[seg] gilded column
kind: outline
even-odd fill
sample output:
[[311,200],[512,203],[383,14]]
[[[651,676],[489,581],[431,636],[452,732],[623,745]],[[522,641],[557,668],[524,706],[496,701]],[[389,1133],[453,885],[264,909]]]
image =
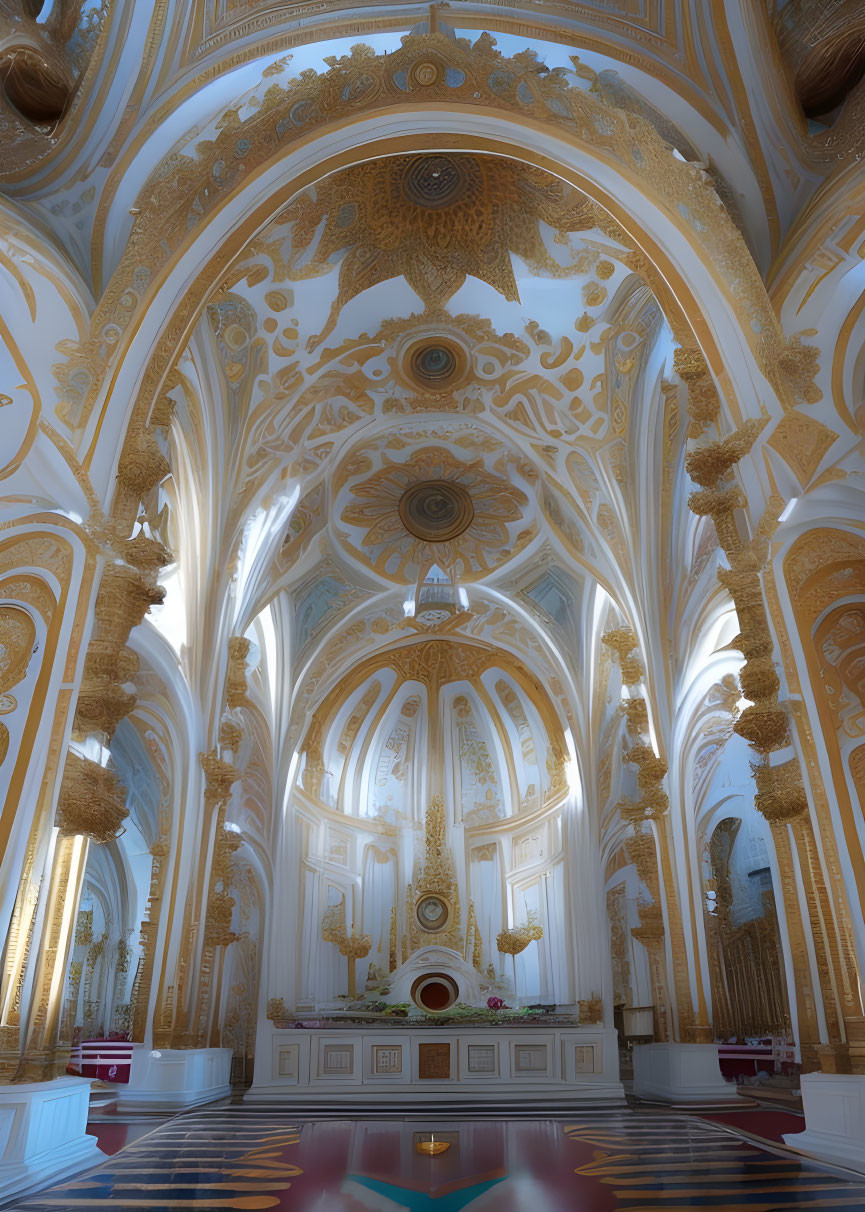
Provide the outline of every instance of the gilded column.
[[[780,680],[773,662],[773,645],[756,546],[741,538],[734,513],[746,504],[744,496],[732,477],[736,465],[749,452],[766,420],[750,420],[722,440],[709,442],[692,449],[685,458],[687,471],[699,488],[689,497],[689,506],[695,514],[711,518],[730,567],[719,571],[718,577],[733,599],[741,630],[736,642],[746,659],[739,676],[743,694],[750,702],[733,727],[752,747],[758,760],[752,766],[756,783],[755,807],[770,821],[781,878],[797,996],[798,1032],[804,1067],[813,1069],[819,1061],[830,1072],[846,1065],[840,1023],[834,1010],[836,984],[843,979],[825,935],[819,912],[822,869],[816,881],[812,864],[820,860],[809,845],[808,802],[797,757],[784,755],[791,752],[788,714],[778,700]],[[817,955],[818,985],[826,1015],[830,1039],[828,1047],[820,1044],[813,983],[807,956],[805,927],[797,889],[796,870],[788,826],[792,828],[809,919],[810,935]]]
[[38,959],[34,995],[35,1010],[31,1020],[26,1049],[17,1073],[19,1079],[25,1081],[43,1080],[54,1076],[59,1066],[61,1073],[66,1062],[57,1063],[56,1044],[63,990],[75,925],[89,842],[84,836],[61,836],[57,840],[54,852],[46,913]]

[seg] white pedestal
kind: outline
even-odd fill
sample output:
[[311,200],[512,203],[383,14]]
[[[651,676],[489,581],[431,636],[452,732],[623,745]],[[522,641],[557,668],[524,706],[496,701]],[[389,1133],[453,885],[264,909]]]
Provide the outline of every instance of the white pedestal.
[[798,1133],[784,1134],[784,1140],[787,1145],[805,1154],[828,1163],[845,1167],[865,1173],[865,1076],[857,1075],[810,1073],[801,1076],[801,1088],[805,1117],[805,1131]]
[[677,1103],[719,1104],[739,1101],[735,1083],[725,1081],[720,1070],[717,1044],[651,1043],[633,1048],[634,1082],[633,1093],[640,1098]]
[[137,1044],[133,1051],[129,1084],[115,1084],[118,1096],[118,1110],[132,1110],[144,1108],[170,1110],[195,1106],[217,1100],[230,1095],[231,1049],[223,1048],[189,1049],[151,1049]]
[[106,1158],[98,1148],[96,1138],[85,1134],[89,1106],[90,1080],[74,1077],[61,1077],[47,1082],[0,1085],[0,1202],[98,1164]]

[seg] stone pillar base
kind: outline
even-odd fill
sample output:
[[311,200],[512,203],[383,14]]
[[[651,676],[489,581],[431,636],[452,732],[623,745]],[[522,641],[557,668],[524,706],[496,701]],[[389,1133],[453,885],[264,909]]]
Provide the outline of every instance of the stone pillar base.
[[865,1075],[811,1073],[801,1076],[801,1088],[805,1117],[805,1132],[784,1134],[784,1141],[791,1148],[822,1161],[865,1173]]
[[654,1043],[634,1047],[633,1052],[634,1078],[633,1092],[638,1097],[650,1100],[677,1103],[719,1104],[739,1101],[736,1084],[725,1082],[720,1070],[717,1045],[690,1043]]
[[171,1110],[196,1106],[229,1096],[231,1092],[230,1077],[232,1050],[225,1048],[172,1049],[151,1049],[137,1044],[133,1050],[129,1084],[114,1084],[118,1097],[117,1104],[120,1111],[142,1109]]
[[0,1203],[99,1164],[106,1156],[98,1149],[95,1137],[86,1134],[91,1082],[84,1078],[61,1077],[48,1081],[0,1086]]

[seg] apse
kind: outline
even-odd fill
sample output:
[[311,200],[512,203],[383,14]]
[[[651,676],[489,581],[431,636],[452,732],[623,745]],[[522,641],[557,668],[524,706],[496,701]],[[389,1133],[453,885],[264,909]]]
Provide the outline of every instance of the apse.
[[[339,684],[314,718],[305,739],[297,796],[304,818],[304,845],[289,881],[300,883],[302,904],[299,1002],[314,1010],[341,1008],[339,999],[365,992],[373,1002],[386,999],[404,964],[427,946],[444,947],[476,970],[478,1004],[500,995],[515,1003],[573,1003],[573,979],[564,955],[568,863],[563,844],[563,817],[573,803],[563,771],[563,738],[549,699],[505,653],[452,642],[429,640],[400,647],[350,674],[349,685]],[[343,938],[363,938],[366,953],[345,963],[336,954]],[[522,930],[535,946],[509,951]]]

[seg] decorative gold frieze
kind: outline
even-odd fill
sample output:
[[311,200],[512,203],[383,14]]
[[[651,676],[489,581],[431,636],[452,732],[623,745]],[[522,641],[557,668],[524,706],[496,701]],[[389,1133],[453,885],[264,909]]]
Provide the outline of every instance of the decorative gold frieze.
[[101,628],[100,638],[119,647],[125,644],[131,630],[142,622],[145,615],[153,605],[161,604],[165,595],[164,589],[146,584],[137,570],[128,564],[110,563],[105,566],[95,606],[95,617]]
[[637,685],[643,678],[645,674],[644,665],[638,654],[633,651],[637,646],[637,637],[630,627],[623,627],[608,631],[601,636],[602,642],[612,649],[618,654],[623,684],[627,686]]
[[99,732],[110,739],[119,721],[131,712],[136,702],[136,695],[124,689],[122,685],[105,677],[89,677],[85,675],[80,688],[76,707],[75,722],[75,733],[80,736],[86,736]]
[[603,643],[614,650],[618,655],[620,660],[627,656],[637,645],[637,638],[633,630],[628,627],[615,628],[604,633],[601,638]]
[[370,934],[361,934],[349,933],[347,929],[345,899],[330,907],[323,916],[321,926],[321,936],[323,940],[336,945],[339,951],[348,961],[348,997],[353,1000],[357,997],[356,976],[356,961],[367,956],[371,948],[372,940]]
[[667,762],[656,755],[651,746],[642,743],[633,746],[624,755],[625,760],[637,766],[637,781],[641,794],[640,806],[646,815],[655,818],[662,816],[669,810],[669,799],[661,784],[667,772]]
[[640,735],[646,732],[648,728],[648,710],[646,700],[641,697],[635,697],[622,700],[621,707],[626,719],[629,732],[636,735]]
[[141,530],[134,538],[126,540],[122,546],[125,561],[139,571],[144,581],[149,585],[155,585],[160,570],[173,562],[173,556],[159,540],[147,537]]
[[766,422],[766,418],[749,419],[739,428],[721,441],[705,444],[691,449],[686,456],[685,465],[687,473],[697,484],[706,489],[715,487],[750,450]]

